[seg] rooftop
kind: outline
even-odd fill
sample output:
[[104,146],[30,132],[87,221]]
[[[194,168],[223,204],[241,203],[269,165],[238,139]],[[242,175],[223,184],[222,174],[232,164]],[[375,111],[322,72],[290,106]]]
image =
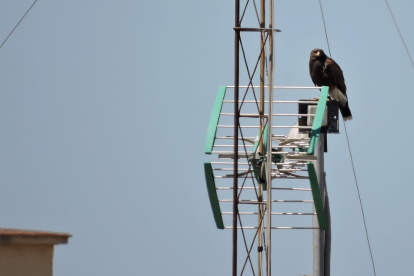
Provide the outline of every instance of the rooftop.
[[0,245],[3,244],[17,243],[24,244],[67,244],[69,237],[72,237],[72,235],[68,233],[53,232],[34,230],[11,229],[9,228],[0,228]]

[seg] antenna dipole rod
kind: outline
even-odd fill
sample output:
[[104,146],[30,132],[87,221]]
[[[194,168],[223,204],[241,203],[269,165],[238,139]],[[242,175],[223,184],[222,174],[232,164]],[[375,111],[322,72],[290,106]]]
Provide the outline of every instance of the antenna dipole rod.
[[[234,44],[235,48],[234,65],[234,116],[234,166],[233,189],[233,244],[232,275],[237,276],[237,227],[238,205],[238,200],[237,196],[238,192],[238,176],[236,172],[238,171],[238,137],[239,115],[239,52],[240,30],[235,30],[235,39]],[[240,0],[235,0],[235,27],[240,27]]]

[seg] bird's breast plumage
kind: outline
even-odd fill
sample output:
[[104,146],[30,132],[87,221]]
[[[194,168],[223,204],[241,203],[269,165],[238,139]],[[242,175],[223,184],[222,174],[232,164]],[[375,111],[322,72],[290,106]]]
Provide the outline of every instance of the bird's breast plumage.
[[311,78],[313,82],[316,86],[322,86],[327,84],[324,84],[324,78],[323,73],[324,67],[321,61],[319,60],[311,60],[310,65],[310,72]]

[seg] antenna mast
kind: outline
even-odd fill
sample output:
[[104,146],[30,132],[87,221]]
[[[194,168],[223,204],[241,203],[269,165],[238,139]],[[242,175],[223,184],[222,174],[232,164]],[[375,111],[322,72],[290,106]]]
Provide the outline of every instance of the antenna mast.
[[[272,276],[272,230],[282,230],[313,229],[315,245],[319,247],[314,253],[314,264],[318,266],[313,276],[323,276],[324,255],[324,232],[327,222],[324,209],[325,197],[324,186],[318,187],[323,180],[323,148],[317,146],[322,127],[322,123],[328,118],[329,122],[338,118],[338,112],[325,112],[329,87],[275,87],[273,78],[275,62],[274,49],[274,36],[278,31],[274,25],[274,0],[260,0],[260,6],[258,11],[255,1],[246,1],[245,6],[241,7],[240,0],[235,0],[234,51],[234,85],[220,86],[210,119],[205,148],[205,154],[216,154],[219,160],[205,162],[204,166],[208,193],[217,229],[232,229],[232,275],[236,276],[250,274],[246,271],[251,269],[252,275],[265,276]],[[279,101],[273,99],[274,91],[282,92],[287,90],[293,94],[296,90],[321,91],[319,102],[304,100]],[[313,226],[277,226],[272,223],[272,216],[284,216],[295,218],[315,216]],[[280,204],[293,203],[303,206],[311,202],[316,210],[305,212],[280,212]],[[297,199],[293,200],[273,199],[272,192],[280,198],[284,191],[297,195],[298,191],[305,191],[307,196],[312,196],[314,200],[306,199]],[[245,51],[249,44],[242,42],[255,35],[260,39],[260,54]],[[285,184],[293,181],[288,179],[310,179],[310,188],[292,188]],[[244,27],[244,21],[251,22],[252,18],[257,18],[258,27]],[[222,192],[232,190],[232,198],[223,199]],[[245,65],[246,72],[240,70],[240,61]],[[232,89],[229,99],[225,99],[227,91]],[[233,116],[233,122],[229,123],[226,116]],[[248,61],[255,60],[254,66],[249,67]],[[287,106],[294,107],[286,114]],[[336,101],[330,101],[328,105],[334,105]],[[278,219],[276,224],[281,225],[282,220]],[[240,85],[240,75],[244,84]],[[228,208],[223,213],[220,208]],[[230,203],[233,209],[229,213]],[[271,211],[275,206],[276,212]]]

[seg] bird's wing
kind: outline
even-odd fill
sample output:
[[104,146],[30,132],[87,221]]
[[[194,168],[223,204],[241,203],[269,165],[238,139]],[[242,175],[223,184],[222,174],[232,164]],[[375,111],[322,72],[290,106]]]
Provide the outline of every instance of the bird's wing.
[[346,95],[346,86],[344,78],[343,73],[340,67],[333,59],[329,58],[328,57],[325,63],[325,72],[328,76],[329,78],[333,78],[334,82],[337,87],[342,93]]

